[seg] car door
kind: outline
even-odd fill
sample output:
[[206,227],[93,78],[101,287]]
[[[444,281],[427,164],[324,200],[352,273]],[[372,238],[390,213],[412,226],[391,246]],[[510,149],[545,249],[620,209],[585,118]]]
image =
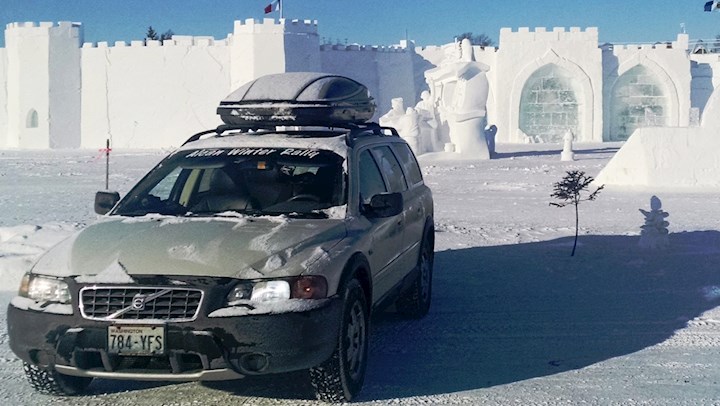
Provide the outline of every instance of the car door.
[[407,143],[392,143],[393,150],[400,163],[408,185],[408,189],[403,193],[405,216],[405,223],[403,233],[403,262],[412,268],[416,263],[419,256],[419,252],[427,217],[433,214],[428,212],[432,208],[431,197],[428,189],[424,184],[421,172],[417,161]]
[[[402,249],[402,230],[403,214],[395,216],[382,218],[363,216],[363,220],[368,223],[369,241],[368,258],[373,274],[375,297],[381,297],[393,286],[392,281],[388,276],[392,274]],[[358,159],[359,201],[361,205],[368,204],[372,196],[389,191],[387,181],[383,175],[379,161],[374,156],[370,149],[366,149],[359,152]]]
[[[406,248],[403,241],[406,224],[406,211],[404,202],[404,208],[402,212],[396,216],[392,217],[394,221],[393,228],[393,238],[398,240],[392,246],[382,247],[382,250],[393,251],[387,255],[393,257],[393,262],[385,270],[381,276],[381,282],[384,288],[390,289],[402,281],[404,277],[415,264],[415,260],[410,261],[407,255]],[[382,144],[371,148],[372,154],[381,171],[389,192],[394,193],[401,193],[404,197],[408,188],[400,163],[391,148],[389,144]]]

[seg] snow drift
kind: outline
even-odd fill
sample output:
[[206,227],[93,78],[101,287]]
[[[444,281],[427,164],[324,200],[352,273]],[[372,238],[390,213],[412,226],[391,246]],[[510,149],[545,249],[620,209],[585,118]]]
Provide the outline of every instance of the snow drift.
[[636,130],[630,138],[601,171],[595,179],[598,184],[630,186],[713,188],[720,188],[720,155],[716,152],[720,150],[720,138],[715,129],[699,128],[646,127]]

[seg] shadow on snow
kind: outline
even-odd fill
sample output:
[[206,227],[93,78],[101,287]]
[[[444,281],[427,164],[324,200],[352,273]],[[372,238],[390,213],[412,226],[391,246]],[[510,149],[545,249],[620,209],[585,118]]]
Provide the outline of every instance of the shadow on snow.
[[[563,149],[553,149],[551,150],[532,150],[526,151],[504,152],[496,152],[493,156],[494,159],[501,159],[525,157],[551,156],[555,156],[559,157]],[[575,155],[610,154],[615,154],[619,149],[619,147],[605,147],[603,148],[599,148],[577,149],[573,151]]]
[[368,400],[449,393],[510,383],[580,368],[641,350],[664,341],[689,320],[718,305],[717,301],[707,301],[702,291],[704,287],[720,284],[720,231],[670,234],[670,249],[650,252],[638,248],[638,236],[580,236],[576,257],[570,257],[572,237],[543,242],[451,250],[436,253],[433,303],[430,315],[419,321],[399,321],[395,314],[385,313],[375,320],[368,373],[362,398]]
[[[638,236],[580,236],[577,255],[571,258],[572,237],[541,242],[451,250],[436,252],[432,307],[429,315],[421,320],[405,320],[390,311],[374,314],[366,382],[358,401],[386,400],[401,397],[444,394],[505,384],[581,368],[619,356],[630,354],[662,342],[687,325],[688,321],[719,304],[703,296],[703,288],[720,284],[717,266],[720,261],[720,231],[702,231],[670,234],[670,248],[662,251],[644,251],[638,248]],[[245,396],[287,399],[313,399],[306,372],[270,376],[250,377],[237,381],[205,383],[206,387]],[[156,386],[133,383],[135,390]],[[100,389],[108,390],[108,385],[100,384]]]

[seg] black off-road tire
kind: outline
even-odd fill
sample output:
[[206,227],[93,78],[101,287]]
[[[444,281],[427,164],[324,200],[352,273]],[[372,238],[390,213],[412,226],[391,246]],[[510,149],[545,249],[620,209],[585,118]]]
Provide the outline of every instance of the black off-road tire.
[[432,293],[432,280],[434,256],[434,241],[432,228],[430,228],[425,233],[422,244],[420,254],[418,261],[418,275],[409,288],[402,292],[396,301],[396,307],[398,312],[402,315],[408,318],[417,319],[424,317],[429,311]]
[[312,385],[319,400],[333,403],[348,402],[356,396],[363,386],[367,362],[369,330],[369,309],[363,289],[358,281],[353,279],[347,285],[344,291],[344,298],[342,322],[337,347],[331,357],[320,365],[310,369],[310,376]]
[[24,363],[23,368],[26,376],[31,386],[38,392],[51,395],[66,396],[72,396],[82,394],[91,382],[93,378],[83,377],[78,377],[61,374],[51,368],[42,368],[28,363]]

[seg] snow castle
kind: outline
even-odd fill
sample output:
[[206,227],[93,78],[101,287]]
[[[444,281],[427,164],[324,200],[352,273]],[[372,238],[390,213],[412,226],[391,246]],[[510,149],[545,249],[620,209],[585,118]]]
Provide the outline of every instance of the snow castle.
[[[453,81],[428,84],[424,73],[458,57],[459,43],[417,48],[408,40],[392,46],[321,44],[315,20],[258,20],[235,21],[233,32],[224,39],[176,35],[169,41],[147,41],[84,43],[81,23],[9,23],[5,28],[6,48],[0,48],[0,148],[100,148],[109,137],[117,148],[152,148],[178,146],[193,132],[213,127],[221,123],[215,112],[218,101],[247,81],[264,74],[297,71],[322,71],[348,76],[368,86],[378,105],[378,117],[390,110],[392,98],[402,98],[409,107],[419,102],[422,91],[429,90],[437,102],[442,102],[436,93],[440,86],[446,95],[456,90]],[[498,47],[474,47],[475,61],[488,67],[487,123],[497,125],[496,143],[561,142],[564,134],[571,130],[577,142],[625,141],[638,127],[687,127],[703,110],[713,94],[720,59],[690,53],[688,36],[680,33],[675,42],[641,45],[599,45],[597,28],[571,28],[501,29]]]

